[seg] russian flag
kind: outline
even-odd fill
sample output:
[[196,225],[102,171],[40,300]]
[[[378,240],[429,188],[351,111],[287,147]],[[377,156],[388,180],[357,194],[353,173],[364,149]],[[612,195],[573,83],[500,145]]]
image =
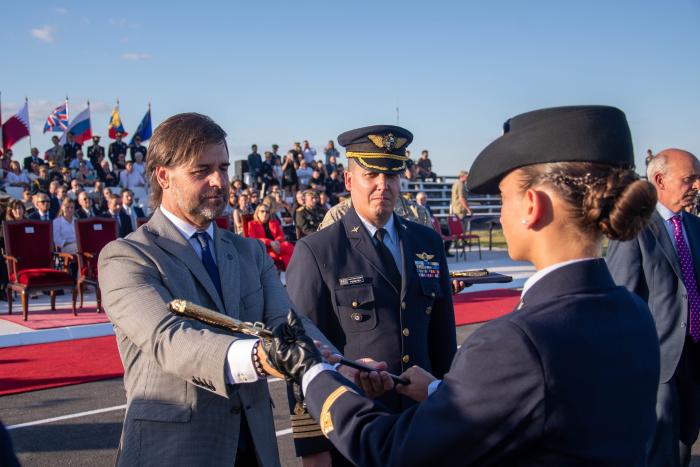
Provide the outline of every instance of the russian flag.
[[61,140],[62,144],[66,142],[68,132],[72,132],[74,135],[75,141],[82,145],[86,141],[90,140],[92,137],[90,115],[90,109],[88,104],[88,107],[77,115],[72,121],[66,132],[62,135]]

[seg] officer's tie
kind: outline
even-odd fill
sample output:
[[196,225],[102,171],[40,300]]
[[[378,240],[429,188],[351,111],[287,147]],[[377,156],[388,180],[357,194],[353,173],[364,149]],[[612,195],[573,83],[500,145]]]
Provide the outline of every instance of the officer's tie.
[[221,299],[223,299],[220,277],[217,266],[212,255],[209,245],[209,236],[207,232],[196,232],[192,235],[199,243],[202,249],[202,260],[203,264],[214,284]]
[[401,291],[401,275],[395,261],[393,256],[388,248],[384,243],[383,240],[387,233],[387,232],[384,228],[380,228],[375,232],[374,237],[377,241],[375,246],[384,266],[386,272],[397,290]]

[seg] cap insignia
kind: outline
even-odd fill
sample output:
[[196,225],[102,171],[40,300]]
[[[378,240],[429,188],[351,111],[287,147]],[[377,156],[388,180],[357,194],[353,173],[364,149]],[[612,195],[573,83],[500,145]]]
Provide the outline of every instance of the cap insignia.
[[368,137],[373,144],[379,148],[383,148],[386,152],[390,152],[395,149],[399,149],[405,145],[408,140],[406,138],[396,137],[390,133],[386,135],[368,135]]

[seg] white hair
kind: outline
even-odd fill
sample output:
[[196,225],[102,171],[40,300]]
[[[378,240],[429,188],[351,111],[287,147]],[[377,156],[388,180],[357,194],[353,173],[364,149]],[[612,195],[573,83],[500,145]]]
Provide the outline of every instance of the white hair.
[[659,173],[663,175],[667,174],[667,168],[668,156],[662,152],[652,158],[649,163],[647,167],[646,173],[648,181],[656,186],[655,177]]

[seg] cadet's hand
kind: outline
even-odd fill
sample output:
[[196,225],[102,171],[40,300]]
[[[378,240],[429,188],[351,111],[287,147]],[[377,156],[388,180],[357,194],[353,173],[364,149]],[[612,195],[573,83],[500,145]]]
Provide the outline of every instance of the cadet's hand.
[[437,379],[435,377],[426,371],[419,367],[414,365],[404,372],[400,376],[410,381],[409,385],[397,385],[395,390],[399,393],[419,402],[425,400],[428,396],[428,385]]
[[302,463],[303,467],[332,467],[332,462],[331,453],[328,451],[323,452],[305,456],[302,457]]
[[357,361],[373,368],[377,371],[367,372],[358,370],[341,364],[337,369],[343,376],[352,381],[361,388],[367,397],[372,398],[377,398],[393,388],[394,384],[386,371],[388,365],[384,362],[377,362],[369,358],[362,358]]
[[452,294],[455,295],[461,292],[464,288],[469,287],[472,285],[464,281],[456,279],[452,279]]
[[311,338],[306,335],[304,328],[295,312],[290,309],[287,319],[287,323],[278,324],[272,331],[273,337],[269,340],[262,341],[264,352],[261,356],[266,358],[272,368],[285,376],[286,381],[301,384],[303,376],[311,367],[323,361],[323,357]]
[[259,340],[257,344],[258,348],[257,352],[260,359],[260,363],[264,372],[271,376],[279,378],[284,380],[285,376],[270,365],[268,358],[264,348],[264,344],[262,340]]

